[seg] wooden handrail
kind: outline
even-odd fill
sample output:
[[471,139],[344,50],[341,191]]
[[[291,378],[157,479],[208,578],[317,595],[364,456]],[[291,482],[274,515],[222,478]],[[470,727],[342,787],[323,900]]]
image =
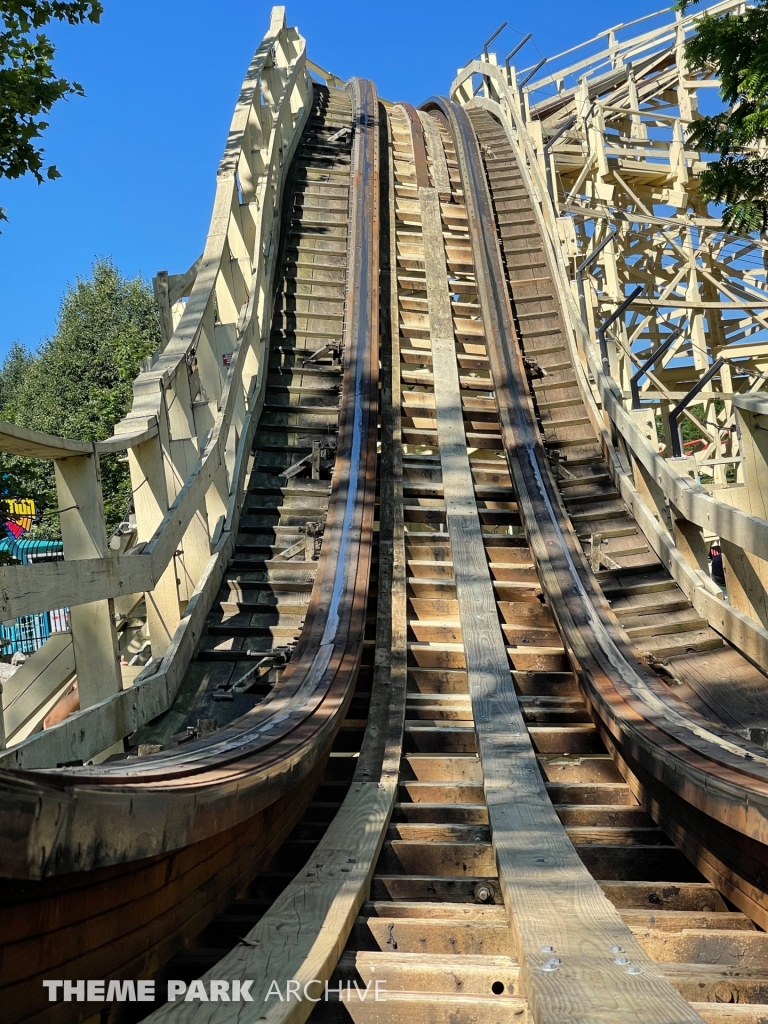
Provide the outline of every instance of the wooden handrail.
[[[192,290],[178,327],[153,366],[135,379],[133,408],[108,440],[95,443],[74,442],[12,427],[0,435],[0,448],[52,459],[63,468],[74,458],[128,450],[135,500],[139,545],[122,556],[85,548],[72,559],[65,542],[65,562],[0,567],[0,618],[7,619],[64,605],[74,609],[128,594],[152,593],[149,622],[154,660],[129,695],[114,691],[81,711],[88,736],[73,740],[67,722],[3,753],[2,763],[39,767],[95,753],[168,707],[190,658],[215,587],[230,557],[243,493],[247,461],[263,399],[279,217],[286,174],[311,107],[312,90],[303,37],[286,25],[284,8],[276,7],[244,80],[219,168],[212,220],[203,255],[179,283]],[[82,515],[81,500],[67,503],[69,515]],[[96,470],[93,500],[102,506]],[[72,754],[72,742],[82,753]]]
[[[140,374],[134,384],[134,407],[108,440],[92,443],[56,437],[10,424],[0,424],[0,451],[40,458],[62,459],[74,455],[104,454],[134,449],[162,434],[166,461],[173,463],[172,446],[177,438],[195,443],[194,423],[185,422],[181,434],[169,421],[168,408],[193,399],[189,378],[197,374],[203,389],[207,390],[200,367],[201,352],[190,358],[190,350],[213,323],[214,306],[230,270],[234,230],[240,231],[241,207],[253,207],[254,240],[246,306],[237,315],[238,338],[233,338],[231,358],[217,370],[216,411],[211,427],[200,436],[200,453],[189,474],[174,474],[178,493],[169,500],[168,511],[151,534],[142,538],[147,547],[116,571],[115,558],[87,559],[88,586],[83,587],[85,564],[56,566],[11,566],[0,569],[0,614],[6,618],[51,608],[51,584],[57,588],[56,604],[76,605],[93,599],[113,597],[130,592],[133,584],[126,586],[126,575],[150,591],[170,561],[216,474],[224,468],[224,452],[234,425],[239,436],[244,420],[235,423],[235,411],[250,396],[268,324],[266,303],[271,267],[265,258],[274,248],[276,201],[286,167],[306,115],[311,91],[303,40],[293,29],[286,29],[284,8],[274,8],[269,30],[250,65],[237,106],[220,168],[213,217],[204,255],[185,276],[195,279],[188,307],[173,338],[153,368]],[[261,130],[266,136],[261,145],[268,158],[258,174],[251,174],[249,195],[241,182],[252,153],[244,145],[254,146]]]
[[[350,701],[363,649],[375,510],[378,383],[378,132],[376,92],[370,82],[350,82],[357,128],[353,147],[345,327],[345,370],[336,459],[324,541],[300,644],[269,699],[231,725],[198,742],[133,761],[63,770],[34,776],[5,773],[0,791],[0,811],[23,802],[28,831],[20,827],[4,862],[22,877],[38,877],[153,856],[199,841],[250,818],[292,788],[325,756]],[[0,765],[23,767],[85,759],[87,748],[102,749],[169,707],[181,657],[168,654],[155,671],[147,671],[134,686],[3,753]],[[229,540],[223,538],[216,558],[210,560],[193,600],[204,617],[220,581]],[[114,833],[106,805],[139,825]],[[60,808],[67,802],[66,828],[55,825],[54,803]],[[36,792],[44,809],[37,812],[22,793]],[[177,632],[190,651],[195,639]]]

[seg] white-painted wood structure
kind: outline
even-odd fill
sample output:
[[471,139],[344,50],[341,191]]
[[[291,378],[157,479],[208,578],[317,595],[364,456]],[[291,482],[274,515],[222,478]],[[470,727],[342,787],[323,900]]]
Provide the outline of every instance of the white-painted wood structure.
[[[169,707],[196,645],[209,606],[231,554],[264,382],[264,355],[271,313],[270,298],[276,257],[278,218],[285,176],[309,110],[311,88],[304,39],[286,24],[284,8],[278,7],[245,77],[218,172],[213,214],[204,253],[185,275],[170,279],[160,274],[155,287],[163,311],[164,341],[151,366],[135,380],[133,407],[111,439],[91,445],[42,435],[4,423],[0,440],[3,451],[55,460],[60,508],[65,510],[64,562],[0,568],[0,616],[5,619],[60,606],[70,607],[82,711],[60,725],[14,745],[0,757],[2,766],[37,767],[93,757]],[[115,556],[106,549],[98,470],[99,453],[128,452],[136,511],[139,545]],[[129,690],[121,689],[110,604],[118,597],[145,592],[153,658]],[[13,701],[13,685],[5,686],[4,707]],[[188,293],[180,318],[179,300]]]
[[[751,435],[759,420],[739,414],[738,407],[765,386],[768,361],[766,247],[761,237],[728,234],[697,194],[697,177],[705,166],[704,156],[686,147],[686,132],[702,104],[700,96],[719,87],[714,75],[693,74],[686,65],[684,47],[701,13],[697,7],[686,17],[667,11],[619,25],[574,48],[531,67],[500,66],[494,53],[465,67],[454,80],[450,94],[463,105],[483,105],[503,119],[539,203],[537,213],[560,272],[560,295],[582,371],[580,382],[593,420],[604,432],[615,481],[653,547],[703,616],[758,664],[768,666],[768,635],[764,599],[768,524],[761,514],[759,462],[744,455],[757,449]],[[690,420],[704,439],[684,446],[682,459],[674,456],[668,414],[707,376],[706,382],[679,416]],[[711,543],[722,545],[729,603],[709,578],[707,554]],[[600,328],[636,290],[637,294],[605,333],[607,364],[600,346]],[[708,7],[710,13],[740,12],[745,5],[730,0]],[[665,343],[667,347],[642,376],[637,372]],[[631,378],[637,374],[640,404],[633,402]],[[682,537],[692,532],[698,539],[693,546]]]
[[[768,469],[768,284],[763,240],[726,235],[696,194],[703,159],[684,139],[712,77],[691,75],[683,54],[697,17],[663,12],[617,27],[530,69],[501,65],[488,48],[458,73],[448,98],[391,105],[363,78],[344,83],[308,60],[304,40],[276,7],[242,87],[219,170],[212,222],[203,254],[184,274],[155,276],[161,341],[134,384],[134,406],[109,439],[89,444],[0,424],[0,451],[54,461],[65,560],[0,569],[0,617],[68,606],[72,633],[53,636],[0,691],[0,1006],[12,1024],[90,1024],[115,1012],[104,993],[49,1006],[42,977],[190,978],[193,991],[252,988],[252,1007],[234,997],[156,999],[144,1017],[154,1024],[233,1024],[248,1015],[277,1024],[389,1024],[702,1024],[764,1024],[768,995],[768,503],[764,483]],[[138,533],[112,548],[104,531],[99,455],[128,452]],[[120,666],[121,632],[143,602],[152,659],[137,675]],[[82,710],[42,732],[38,726],[77,675]],[[704,437],[682,453],[668,423],[675,407]],[[725,554],[728,601],[710,577],[708,551],[716,540]],[[391,985],[383,1002],[354,999],[359,983]],[[710,10],[744,10],[729,0]]]

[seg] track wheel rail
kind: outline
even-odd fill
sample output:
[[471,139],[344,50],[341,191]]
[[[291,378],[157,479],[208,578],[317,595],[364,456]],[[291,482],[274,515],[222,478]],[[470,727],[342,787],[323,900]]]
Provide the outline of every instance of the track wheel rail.
[[[702,1020],[651,961],[582,863],[552,807],[522,720],[509,673],[496,677],[480,670],[470,685],[499,880],[508,914],[525,994],[536,1024],[553,1024],[573,1019],[691,1024]],[[480,305],[500,418],[511,475],[531,548],[545,591],[557,595],[559,581],[554,570],[573,570],[554,507],[555,502],[539,469],[534,413],[529,401],[512,404],[511,394],[524,395],[524,370],[514,351],[514,327],[490,200],[474,133],[465,111],[448,100],[434,97],[423,106],[445,124],[456,150],[466,202]],[[589,654],[574,627],[564,633],[579,644],[578,656]],[[563,617],[570,613],[563,603]]]

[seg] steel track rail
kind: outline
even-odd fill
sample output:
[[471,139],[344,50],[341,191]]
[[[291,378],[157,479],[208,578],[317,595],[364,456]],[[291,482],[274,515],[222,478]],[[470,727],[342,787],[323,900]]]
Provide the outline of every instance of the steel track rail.
[[[3,884],[0,940],[3,947],[0,999],[4,1020],[45,1022],[75,1019],[83,1006],[49,1007],[40,977],[139,977],[171,955],[225,904],[281,842],[308,803],[351,701],[364,646],[366,606],[371,566],[376,478],[376,429],[378,402],[379,206],[377,99],[372,84],[355,78],[350,84],[353,135],[344,339],[345,364],[336,455],[324,541],[310,603],[296,653],[268,699],[209,738],[134,761],[65,771],[2,773],[0,820],[13,826],[4,829],[3,873],[48,876],[44,881]],[[153,921],[149,910],[135,922],[130,907],[159,888],[174,899],[174,910]]]
[[[479,751],[500,882],[525,995],[537,1024],[553,1024],[571,1014],[607,1021],[605,1006],[629,1021],[696,1021],[700,1019],[654,966],[606,899],[577,854],[547,795],[543,780],[538,779],[534,752],[524,724],[505,654],[496,657],[493,607],[482,597],[482,588],[492,593],[487,567],[484,588],[481,556],[472,557],[471,519],[467,519],[457,472],[447,464],[440,435],[450,532],[457,534],[453,540],[457,585]],[[491,256],[498,253],[494,236],[488,242],[481,232],[479,186],[485,180],[473,178],[470,145],[473,135],[464,136],[461,110],[441,98],[423,104],[444,126],[455,150],[467,212],[477,294],[485,338],[490,380],[498,411],[502,441],[509,442],[506,380],[499,374],[495,351],[512,314],[497,301],[498,280]],[[507,450],[510,476],[523,522],[528,525],[524,509],[532,483],[520,471],[521,450]],[[533,530],[527,529],[528,540],[543,585],[541,548],[533,531],[545,525],[539,520]],[[634,974],[619,973],[610,950],[623,950]],[[453,498],[449,498],[449,476],[457,476]],[[450,502],[455,503],[455,526],[450,526]],[[462,568],[458,551],[467,550],[467,564]],[[480,642],[470,669],[470,652]],[[547,953],[557,953],[554,969]]]

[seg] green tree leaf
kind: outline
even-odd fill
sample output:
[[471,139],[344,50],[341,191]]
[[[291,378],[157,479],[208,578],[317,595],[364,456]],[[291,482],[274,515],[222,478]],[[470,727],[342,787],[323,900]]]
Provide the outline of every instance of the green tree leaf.
[[[34,31],[54,20],[65,21],[71,25],[99,21],[103,8],[99,0],[0,0],[0,177],[16,178],[31,172],[39,183],[61,176],[54,165],[44,170],[44,152],[37,142],[49,123],[40,116],[46,114],[58,100],[68,95],[85,95],[82,85],[56,76],[53,67],[55,49],[48,36]],[[0,207],[0,219],[7,219],[4,210]]]
[[[768,227],[768,160],[762,153],[768,134],[768,0],[758,0],[742,12],[713,16],[705,12],[698,21],[695,35],[687,41],[685,51],[688,64],[693,71],[716,71],[721,81],[720,94],[728,109],[719,114],[701,117],[688,128],[688,142],[705,153],[718,154],[718,159],[710,164],[701,177],[700,194],[704,200],[724,204],[723,221],[725,228],[735,232],[765,231]],[[680,0],[676,8],[684,13],[700,0]]]
[[[80,440],[101,441],[112,434],[115,423],[129,411],[132,403],[132,383],[140,369],[141,360],[155,350],[160,340],[159,313],[150,288],[141,278],[125,279],[109,259],[96,260],[90,280],[79,279],[65,294],[60,309],[56,334],[42,345],[36,356],[31,356],[19,345],[13,346],[0,370],[0,416],[25,427]],[[52,462],[0,455],[0,480],[4,475],[17,490],[13,496],[34,498],[45,519],[35,531],[36,536],[59,537],[56,494]],[[109,532],[119,524],[131,500],[130,481],[126,464],[113,454],[100,459],[107,527]]]

